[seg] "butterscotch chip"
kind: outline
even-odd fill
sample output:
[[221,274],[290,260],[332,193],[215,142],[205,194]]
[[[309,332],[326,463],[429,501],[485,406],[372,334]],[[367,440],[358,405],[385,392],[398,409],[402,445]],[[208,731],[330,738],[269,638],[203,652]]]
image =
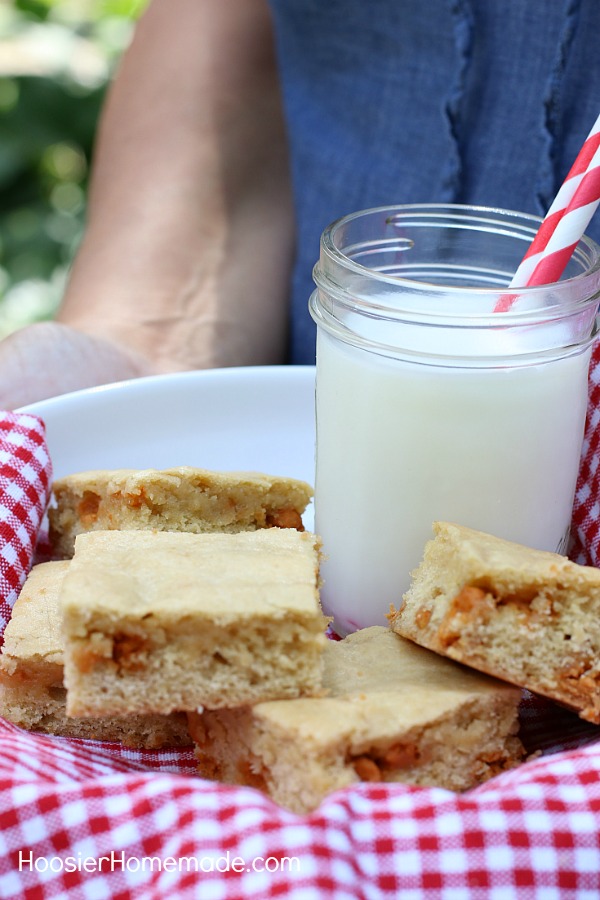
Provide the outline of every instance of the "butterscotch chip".
[[196,533],[248,531],[268,527],[303,529],[302,516],[312,496],[312,487],[305,482],[296,479],[251,472],[216,472],[184,466],[165,470],[146,469],[140,470],[127,469],[81,472],[59,479],[53,484],[51,505],[49,511],[49,536],[56,555],[67,558],[73,554],[75,537],[81,533],[94,530],[130,529],[180,531]]
[[535,550],[451,523],[434,523],[435,538],[426,545],[422,562],[413,574],[413,581],[399,609],[391,612],[390,625],[397,633],[441,654],[555,700],[577,711],[583,719],[600,724],[600,573],[597,569],[578,565],[557,554]]
[[123,717],[106,717],[93,720],[66,717],[66,691],[63,684],[63,649],[60,629],[59,592],[69,566],[69,561],[42,563],[32,569],[16,602],[4,635],[4,642],[0,659],[0,715],[27,730],[70,737],[120,742],[129,747],[152,748],[186,745],[190,743],[185,716],[180,714],[166,715],[138,715]]
[[61,592],[65,654],[65,682],[68,690],[67,711],[69,715],[90,716],[161,712],[237,705],[275,698],[312,694],[320,690],[326,621],[321,612],[318,594],[319,543],[314,534],[294,530],[273,528],[235,534],[204,534],[140,531],[91,532],[77,536],[75,552]]
[[448,661],[400,637],[387,628],[376,626],[354,633],[340,642],[327,642],[323,683],[327,696],[263,703],[241,709],[195,712],[189,714],[190,733],[194,740],[200,773],[207,778],[216,777],[230,783],[261,786],[276,802],[298,813],[310,812],[330,792],[361,781],[394,781],[463,791],[520,762],[524,750],[516,734],[520,690]]

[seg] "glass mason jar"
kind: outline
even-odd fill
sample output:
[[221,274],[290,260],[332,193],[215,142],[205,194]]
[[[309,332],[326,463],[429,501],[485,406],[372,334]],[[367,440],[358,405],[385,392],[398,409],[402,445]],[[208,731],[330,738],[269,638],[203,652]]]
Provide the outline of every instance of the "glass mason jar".
[[587,237],[581,240],[560,282],[539,287],[506,290],[540,223],[538,218],[510,211],[453,205],[413,205],[360,211],[335,222],[322,234],[320,257],[313,274],[317,287],[308,304],[317,325],[315,529],[323,539],[322,601],[340,635],[385,620],[390,604],[399,605],[436,520],[451,521],[541,549],[566,551],[586,414],[588,371],[600,290],[600,248]]

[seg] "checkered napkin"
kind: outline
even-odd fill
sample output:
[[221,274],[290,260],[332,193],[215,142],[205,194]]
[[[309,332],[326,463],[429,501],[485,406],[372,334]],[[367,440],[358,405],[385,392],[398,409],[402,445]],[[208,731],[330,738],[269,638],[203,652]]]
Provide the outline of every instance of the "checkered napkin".
[[21,586],[30,568],[37,538],[48,499],[51,476],[51,464],[45,442],[45,431],[43,423],[36,416],[0,412],[0,634],[2,634]]
[[[400,785],[362,783],[329,796],[313,814],[299,817],[280,808],[256,790],[212,784],[195,775],[192,750],[130,751],[116,745],[32,735],[0,719],[0,897],[39,900],[50,898],[126,900],[273,898],[355,900],[386,898],[441,900],[526,898],[597,898],[600,894],[600,730],[549,702],[526,694],[521,709],[523,741],[536,758],[464,794]],[[0,614],[5,620],[30,564],[48,492],[51,471],[41,422],[33,416],[0,413]],[[596,484],[580,481],[574,519],[575,536],[594,560],[597,554],[598,530],[592,499]],[[598,442],[588,430],[582,468],[595,473],[592,456],[598,457]]]
[[600,344],[596,343],[592,356],[588,385],[588,412],[579,473],[574,503],[569,554],[576,562],[589,565],[600,566]]

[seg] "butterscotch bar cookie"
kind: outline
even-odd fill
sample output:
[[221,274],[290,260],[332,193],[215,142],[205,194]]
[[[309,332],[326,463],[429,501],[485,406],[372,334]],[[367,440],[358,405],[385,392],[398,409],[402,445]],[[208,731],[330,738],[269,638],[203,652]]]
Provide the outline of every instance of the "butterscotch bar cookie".
[[352,634],[341,642],[329,641],[325,652],[324,697],[264,703],[242,709],[189,713],[190,733],[195,742],[200,774],[205,777],[262,788],[278,803],[300,814],[314,809],[329,792],[362,781],[398,781],[462,791],[521,761],[524,749],[516,736],[519,690],[455,664],[417,646],[379,625]]
[[399,609],[390,613],[390,624],[396,632],[422,645],[468,665],[539,693],[577,710],[583,719],[600,724],[600,573],[597,569],[578,565],[557,554],[535,550],[451,523],[434,523],[435,538],[426,545],[422,562],[413,574],[413,581]]
[[4,643],[0,657],[0,715],[27,730],[70,737],[120,742],[126,746],[138,748],[155,748],[186,745],[190,743],[185,716],[181,714],[110,717],[96,719],[68,718],[66,714],[66,691],[63,685],[63,652],[60,632],[59,593],[69,562],[46,562],[33,568],[16,602],[4,636]]
[[88,716],[159,712],[238,705],[278,697],[293,697],[320,691],[325,623],[318,599],[318,540],[312,533],[276,528],[233,534],[203,534],[131,531],[94,532],[77,536],[75,553],[61,591],[68,715]]
[[224,473],[183,466],[166,470],[134,470],[128,469],[82,472],[59,479],[53,484],[51,505],[49,511],[49,537],[57,556],[70,557],[73,552],[75,536],[91,530],[134,529],[148,529],[200,533],[216,531],[235,532],[274,526],[302,529],[302,516],[312,496],[312,486],[300,480],[257,473],[239,472]]

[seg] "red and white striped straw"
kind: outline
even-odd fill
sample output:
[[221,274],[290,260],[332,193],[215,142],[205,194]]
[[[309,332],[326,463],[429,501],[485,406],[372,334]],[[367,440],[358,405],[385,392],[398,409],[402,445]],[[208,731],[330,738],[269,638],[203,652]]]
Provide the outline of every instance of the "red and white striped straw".
[[[600,202],[600,115],[589,134],[544,219],[536,235],[510,283],[510,288],[548,284],[558,281]],[[519,294],[506,294],[496,303],[495,312],[509,311]]]

